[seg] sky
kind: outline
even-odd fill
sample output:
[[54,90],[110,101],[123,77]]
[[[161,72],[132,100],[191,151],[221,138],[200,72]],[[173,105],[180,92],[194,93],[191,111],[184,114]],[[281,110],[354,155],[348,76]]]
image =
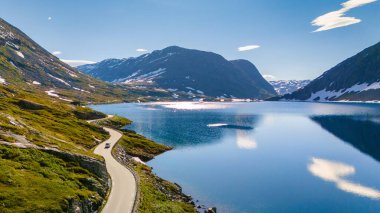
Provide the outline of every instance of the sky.
[[380,41],[380,1],[374,0],[106,0],[67,0],[63,1],[45,0],[1,0],[0,17],[22,30],[43,47],[61,59],[68,60],[73,65],[96,62],[109,58],[125,58],[138,56],[142,54],[173,45],[189,48],[215,52],[229,60],[238,59],[247,59],[256,65],[261,73],[269,79],[281,80],[298,79],[313,79],[345,59]]

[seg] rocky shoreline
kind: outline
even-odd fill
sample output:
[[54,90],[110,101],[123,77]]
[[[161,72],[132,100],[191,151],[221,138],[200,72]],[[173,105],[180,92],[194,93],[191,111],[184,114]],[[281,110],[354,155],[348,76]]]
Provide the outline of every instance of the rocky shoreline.
[[[168,181],[161,178],[154,174],[153,173],[150,166],[148,172],[150,177],[156,181],[154,185],[156,189],[163,193],[172,201],[182,202],[190,204],[194,208],[196,212],[213,213],[217,212],[217,207],[211,207],[209,208],[204,205],[199,204],[198,200],[194,201],[194,200],[191,196],[187,195],[182,192],[182,188],[179,184],[175,183],[170,183],[175,185],[175,190],[171,189],[169,190],[166,184]],[[137,165],[142,164],[146,165],[142,160],[136,160],[136,157],[131,156],[127,154],[124,148],[118,144],[117,144],[114,149],[112,153],[115,159],[123,165],[130,169],[134,174],[138,183],[140,180],[139,176],[135,170]],[[138,212],[138,203],[140,198],[138,195],[135,203],[136,208],[134,212]],[[139,195],[139,186],[138,189],[138,193]]]
[[[186,195],[182,193],[182,189],[179,185],[174,183],[177,187],[179,189],[175,191],[171,190],[168,190],[162,183],[167,180],[165,180],[157,176],[152,173],[150,173],[151,177],[156,180],[157,180],[155,185],[156,189],[167,195],[170,199],[170,200],[175,201],[183,202],[191,204],[195,209],[195,204],[191,196]],[[114,149],[112,153],[115,159],[123,165],[132,170],[136,177],[138,182],[140,181],[138,174],[136,174],[135,167],[138,164],[143,164],[143,163],[136,161],[136,158],[127,154],[125,150],[118,144],[117,144]],[[139,198],[138,196],[136,200],[138,202]]]

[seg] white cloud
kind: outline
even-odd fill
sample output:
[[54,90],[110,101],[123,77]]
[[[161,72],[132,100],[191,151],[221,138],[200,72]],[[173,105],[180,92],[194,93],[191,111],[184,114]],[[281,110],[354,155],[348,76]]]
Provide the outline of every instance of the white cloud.
[[276,79],[276,77],[272,75],[266,74],[264,74],[263,77],[268,81],[272,81]]
[[349,0],[341,4],[342,8],[339,10],[330,12],[318,17],[314,20],[313,19],[312,24],[314,26],[318,26],[319,28],[313,32],[318,32],[346,26],[354,24],[361,22],[361,20],[354,17],[349,17],[345,16],[346,13],[352,9],[371,3],[378,1],[376,0]]
[[148,50],[141,48],[136,49],[137,52],[146,52]]
[[257,148],[257,142],[251,137],[246,133],[243,131],[241,131],[237,130],[236,145],[237,143],[238,148],[243,149],[252,150]]
[[261,46],[257,45],[246,45],[248,46],[243,46],[238,48],[238,51],[241,51],[239,52],[243,51],[247,51],[259,48]]
[[74,67],[86,64],[93,64],[97,62],[86,60],[73,60],[59,59],[63,62],[73,67]]
[[51,53],[54,55],[59,55],[63,53],[60,51],[55,51]]
[[349,0],[349,1],[342,3],[342,6],[347,9],[349,10],[354,8],[359,7],[366,4],[372,3],[378,1],[376,0]]
[[369,187],[356,183],[346,180],[346,177],[354,174],[357,172],[353,166],[338,162],[317,158],[312,158],[312,163],[308,167],[309,172],[315,176],[320,178],[325,181],[335,183],[337,188],[341,190],[346,192],[355,194],[364,197],[375,199],[380,199],[380,191],[377,189]]
[[48,19],[49,21],[52,20],[52,17],[49,16]]

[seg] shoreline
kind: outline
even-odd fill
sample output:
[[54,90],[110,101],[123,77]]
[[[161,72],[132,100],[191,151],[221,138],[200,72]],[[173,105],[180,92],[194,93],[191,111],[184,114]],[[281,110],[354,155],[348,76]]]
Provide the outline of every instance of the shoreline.
[[[140,183],[136,169],[133,165],[138,162],[146,165],[145,163],[152,159],[146,159],[145,159],[135,155],[126,154],[125,150],[120,147],[120,139],[116,144],[114,148],[116,151],[112,150],[112,156],[121,164],[125,167],[130,170],[135,177],[136,181],[137,189],[138,190],[135,202],[134,211],[135,213],[139,206],[140,196],[139,198],[140,193],[140,189],[139,185]],[[379,103],[365,102],[350,102],[334,101],[336,102],[330,101],[325,102],[303,101],[262,101],[265,102],[279,102],[285,103],[300,102],[311,103],[334,104],[373,104],[377,104]],[[207,206],[203,205],[189,195],[187,195],[182,192],[179,195],[179,197],[182,197],[184,202],[191,203],[196,211],[201,210],[207,210]],[[154,104],[165,103],[165,102],[148,102],[144,103],[132,103],[135,104],[147,104],[152,103]],[[235,103],[239,103],[239,102],[203,102],[204,103],[223,103],[228,104]],[[170,149],[161,153],[153,155],[153,158],[170,150]],[[194,102],[192,103],[197,104],[202,104],[202,102]],[[132,158],[137,158],[141,160],[137,161]],[[119,131],[120,131],[120,128],[115,128]],[[167,103],[176,103],[174,102],[166,102]],[[114,104],[122,104],[120,103],[111,103]],[[152,176],[157,176],[152,173]],[[246,102],[240,102],[241,104]],[[171,182],[175,185],[176,183]],[[202,208],[197,208],[200,206]],[[124,152],[120,151],[123,150]]]
[[175,211],[186,212],[198,212],[192,197],[183,193],[181,186],[161,178],[153,173],[152,168],[145,163],[163,153],[172,150],[172,147],[171,147],[157,143],[133,131],[121,129],[125,126],[129,125],[131,121],[123,117],[117,116],[109,116],[103,119],[100,119],[97,125],[105,127],[112,127],[112,129],[120,133],[122,136],[114,145],[111,149],[110,153],[115,160],[133,174],[136,186],[136,194],[133,207],[132,212],[158,212],[163,211],[155,207],[160,205],[164,208],[171,208]]
[[189,100],[169,100],[165,101],[158,101],[136,102],[128,102],[124,101],[110,102],[103,103],[103,102],[92,103],[88,103],[84,106],[91,108],[91,106],[103,105],[124,104],[155,104],[176,103],[192,103],[196,104],[219,103],[223,104],[240,103],[259,103],[272,102],[293,103],[327,103],[348,104],[380,104],[380,100],[364,101],[348,101],[344,100],[338,101],[317,101],[295,100],[270,100],[248,101],[206,101],[200,102]]
[[[169,180],[164,179],[157,175],[153,173],[154,169],[146,164],[150,161],[155,159],[154,158],[167,152],[174,150],[173,147],[165,151],[154,156],[153,158],[146,161],[141,160],[139,157],[129,155],[121,146],[118,142],[114,147],[112,153],[113,157],[121,164],[132,171],[133,174],[136,175],[136,183],[140,185],[140,180],[139,176],[136,171],[136,165],[141,164],[148,167],[152,169],[151,176],[158,179],[162,181],[170,182],[170,183],[175,185],[181,190],[177,193],[171,194],[170,193],[166,194],[172,198],[170,199],[178,199],[186,203],[191,204],[195,211],[195,212],[216,213],[218,208],[214,206],[207,206],[203,204],[198,200],[192,197],[192,195],[185,194],[182,189],[181,185],[176,183]],[[136,198],[136,208],[134,212],[135,213],[139,212],[138,211],[140,195],[140,187],[138,187],[138,192]],[[154,141],[153,141],[155,144],[160,144]],[[142,137],[146,136],[141,135]],[[135,133],[139,135],[141,134]],[[160,186],[162,188],[164,187]]]
[[[114,147],[112,151],[112,156],[121,164],[132,172],[135,176],[137,187],[137,194],[135,202],[135,207],[133,213],[137,213],[139,208],[141,193],[141,188],[139,185],[141,184],[141,180],[136,169],[139,165],[143,165],[148,167],[152,169],[153,170],[151,167],[146,164],[149,161],[143,161],[138,157],[129,155],[126,152],[118,142]],[[183,193],[182,191],[182,187],[179,185],[170,181],[167,182],[169,182],[179,187],[180,191],[177,193],[172,194],[168,193],[166,193],[166,195],[172,198],[177,199],[181,201],[186,203],[191,204],[195,211],[197,210],[196,207],[194,200],[191,196]],[[163,181],[164,181],[168,181],[164,179],[156,175],[152,172],[148,175],[152,176],[152,178],[159,179]],[[155,155],[155,157],[159,155],[163,154],[168,151],[170,151],[173,149],[170,149],[157,155]],[[165,188],[161,184],[160,188]],[[155,158],[151,159],[152,160]]]

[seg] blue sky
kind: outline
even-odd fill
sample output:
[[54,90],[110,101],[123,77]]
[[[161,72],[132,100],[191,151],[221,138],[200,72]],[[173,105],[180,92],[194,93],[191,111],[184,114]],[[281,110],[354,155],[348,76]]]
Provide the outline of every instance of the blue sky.
[[[38,43],[51,52],[61,52],[56,56],[63,59],[97,61],[109,58],[126,58],[143,54],[136,49],[155,50],[174,45],[190,48],[216,52],[228,59],[247,59],[254,63],[262,74],[275,76],[276,79],[313,79],[328,69],[365,48],[380,41],[380,1],[372,0],[207,0],[73,0],[60,1],[36,0],[2,0],[0,10],[1,17],[22,30]],[[238,51],[239,46],[256,45],[261,47],[246,51]],[[315,19],[319,26],[311,25]],[[313,32],[319,29],[324,31]]]

